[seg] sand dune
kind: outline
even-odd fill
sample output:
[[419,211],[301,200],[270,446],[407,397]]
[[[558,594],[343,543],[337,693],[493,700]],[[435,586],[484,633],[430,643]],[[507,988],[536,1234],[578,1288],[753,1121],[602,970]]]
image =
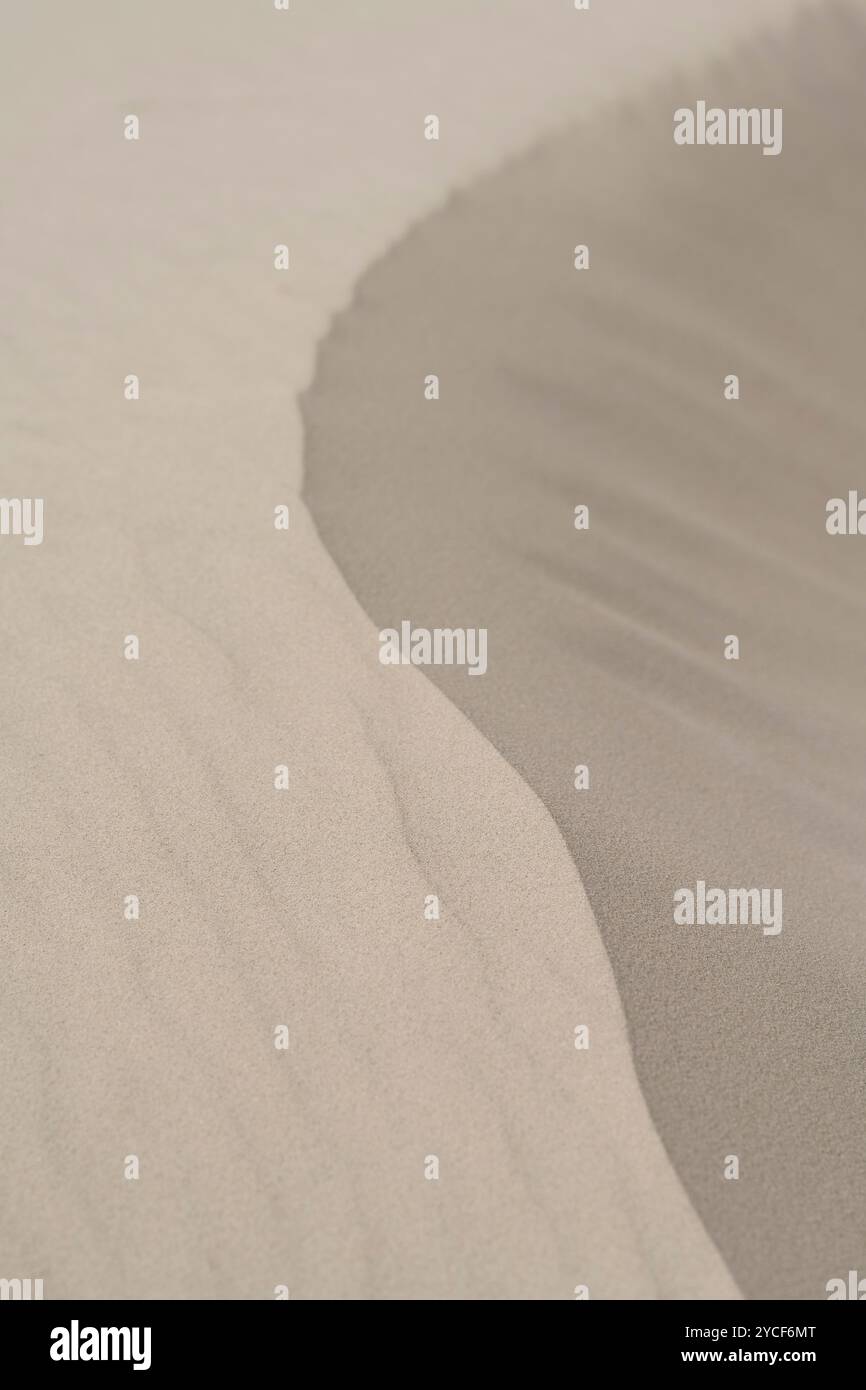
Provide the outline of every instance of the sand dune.
[[[549,812],[485,737],[418,672],[387,673],[376,663],[374,631],[310,524],[302,501],[300,392],[311,380],[316,343],[366,267],[444,198],[560,120],[786,6],[686,4],[601,10],[577,43],[569,8],[521,4],[357,5],[319,3],[290,12],[206,3],[17,8],[5,17],[8,109],[1,150],[9,198],[0,263],[12,331],[4,340],[5,495],[45,497],[45,542],[36,548],[1,539],[4,730],[2,904],[0,1275],[43,1277],[46,1297],[268,1297],[283,1283],[295,1298],[570,1298],[581,1283],[596,1297],[735,1297],[738,1291],[663,1150],[635,1077],[619,995],[581,881]],[[458,137],[425,147],[419,120],[439,103]],[[273,271],[273,246],[291,248],[289,274]],[[438,926],[422,917],[427,893],[443,901]],[[273,530],[273,507],[291,506],[290,532]],[[140,141],[121,138],[127,113],[141,116]],[[125,635],[140,637],[140,661],[123,660]],[[424,1181],[425,1155],[441,1160],[439,1183]],[[141,898],[140,922],[123,920],[128,894]],[[124,400],[126,374],[140,376],[141,399]],[[572,1047],[579,1023],[591,1028],[589,1052]],[[127,1155],[140,1159],[139,1181],[123,1180]],[[274,1050],[277,1025],[289,1026],[289,1051]],[[288,767],[289,790],[274,790],[275,766]]]

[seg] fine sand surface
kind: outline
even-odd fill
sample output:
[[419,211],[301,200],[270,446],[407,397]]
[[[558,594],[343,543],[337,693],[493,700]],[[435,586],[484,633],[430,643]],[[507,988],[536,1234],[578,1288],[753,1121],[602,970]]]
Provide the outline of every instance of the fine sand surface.
[[[717,63],[678,71],[630,104],[568,127],[462,193],[416,229],[366,276],[324,347],[308,400],[307,497],[322,538],[377,627],[487,626],[489,671],[482,679],[442,666],[427,673],[531,785],[557,820],[585,885],[624,1001],[640,1084],[676,1171],[746,1296],[822,1298],[827,1279],[866,1265],[863,1077],[866,1070],[863,828],[866,809],[866,651],[863,549],[825,533],[825,501],[863,485],[865,321],[863,310],[865,6],[818,6]],[[783,107],[784,150],[676,148],[671,112],[702,97],[711,105]],[[674,926],[673,891],[703,879],[709,885],[782,888],[783,931],[765,937],[758,926]],[[574,243],[592,247],[589,272],[572,270]],[[573,790],[574,765],[590,766],[590,790]],[[440,373],[441,400],[425,401],[422,382]],[[739,635],[741,660],[722,660],[726,635]],[[724,377],[740,375],[741,400],[723,399]],[[573,529],[575,504],[590,506],[590,530]],[[740,1158],[739,1182],[721,1177],[729,1154]]]
[[[263,5],[91,3],[11,8],[4,16],[3,229],[3,496],[45,498],[44,545],[0,537],[3,737],[0,880],[0,1277],[43,1278],[46,1297],[268,1297],[283,1283],[295,1298],[570,1298],[581,1283],[596,1297],[737,1297],[716,1245],[737,1258],[738,1240],[703,1227],[691,1204],[697,1160],[665,1133],[679,1176],[660,1142],[635,1074],[620,996],[574,861],[589,877],[635,1030],[642,1082],[662,1123],[657,1091],[664,1074],[693,1095],[712,1055],[732,1087],[741,1073],[705,1028],[691,1057],[657,1058],[664,1032],[641,1034],[634,971],[656,990],[661,966],[636,953],[624,975],[609,925],[612,902],[634,936],[634,894],[661,941],[644,857],[671,847],[663,811],[606,866],[617,900],[597,893],[615,779],[598,707],[574,694],[580,737],[601,788],[582,824],[583,853],[558,803],[538,800],[546,750],[465,715],[421,673],[380,668],[375,629],[322,544],[303,506],[300,393],[311,381],[317,343],[367,267],[446,197],[562,121],[791,8],[781,0],[610,5],[579,16],[565,3],[294,3],[288,16]],[[367,533],[361,568],[387,543],[401,586],[406,555],[385,518],[362,514],[344,437],[324,446],[319,407],[313,449],[318,487],[328,447],[335,481]],[[352,426],[374,498],[386,475],[357,416],[361,384],[385,391],[359,356],[329,424]],[[828,990],[844,1026],[839,916],[822,924],[823,958],[801,992]],[[557,422],[537,413],[537,459],[555,488]],[[821,1037],[788,1071],[806,1077],[805,1128],[814,1069],[832,1060]],[[854,430],[855,418],[842,385],[832,400],[797,391],[804,412],[848,401],[833,428]],[[471,461],[481,469],[497,441],[481,401]],[[744,1140],[709,1128],[701,1106],[688,1123],[709,1152]],[[520,528],[511,539],[514,576],[547,538]],[[813,690],[841,674],[817,653],[799,672]],[[509,710],[500,685],[504,630],[487,686],[492,712]],[[749,1054],[772,1057],[773,998]],[[400,451],[409,486],[430,442],[408,441]],[[784,943],[813,963],[804,933],[801,903]],[[642,806],[650,769],[616,768]],[[570,642],[570,580],[551,609]],[[522,262],[528,289],[556,225]],[[832,1184],[848,1131],[826,1135]],[[567,720],[557,731],[566,772],[578,736]],[[444,119],[438,147],[420,138],[428,110]],[[853,603],[842,574],[824,580],[841,605]],[[498,533],[495,487],[480,554]],[[273,507],[291,505],[291,531],[273,530]],[[290,245],[291,271],[273,270],[273,246]],[[423,920],[427,893],[441,895],[441,922]],[[141,897],[141,921],[123,920],[125,895]],[[121,138],[128,112],[141,117],[141,140]],[[123,400],[126,374],[140,375],[141,400]],[[610,228],[631,195],[611,188]],[[590,1051],[573,1049],[575,1025],[590,1026]],[[123,660],[124,636],[135,633],[141,660]],[[289,1052],[273,1048],[276,1025],[289,1025]],[[441,1162],[439,1183],[423,1180],[429,1154]],[[290,788],[274,791],[274,766],[285,764]],[[449,297],[472,268],[453,263]],[[636,272],[628,318],[649,280]],[[124,1160],[135,1154],[141,1178],[124,1181]],[[568,373],[568,419],[582,415]],[[520,497],[520,448],[507,472]],[[537,734],[555,712],[538,699]],[[403,411],[395,389],[376,411]],[[647,662],[660,705],[667,687]],[[354,592],[378,616],[366,585]],[[466,475],[467,518],[477,496]]]

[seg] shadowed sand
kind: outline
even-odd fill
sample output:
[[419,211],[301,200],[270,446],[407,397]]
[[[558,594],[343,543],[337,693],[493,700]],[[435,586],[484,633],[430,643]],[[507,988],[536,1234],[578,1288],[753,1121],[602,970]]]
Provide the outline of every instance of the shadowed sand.
[[[816,7],[781,37],[763,36],[711,69],[689,68],[633,103],[563,132],[452,199],[371,270],[326,342],[306,404],[308,501],[323,539],[376,626],[487,626],[490,670],[480,680],[446,667],[426,671],[540,795],[564,834],[598,919],[627,1015],[640,1082],[675,1168],[747,1296],[822,1298],[826,1279],[866,1263],[863,1079],[866,1062],[863,826],[866,807],[866,541],[826,535],[825,500],[863,485],[864,235],[862,96],[866,57],[863,8]],[[784,107],[784,150],[776,159],[751,148],[677,148],[671,138],[673,109],[701,98],[718,105]],[[673,889],[697,883],[783,888],[784,931],[766,938],[756,926],[685,928],[672,924]],[[590,271],[572,270],[574,243],[590,244]],[[591,790],[572,789],[575,764],[590,765]],[[426,374],[441,375],[441,400],[423,399]],[[738,634],[740,662],[722,660],[723,639]],[[590,506],[590,531],[574,531],[575,504]],[[725,401],[722,381],[740,375],[742,399]],[[722,1179],[727,1154],[740,1157],[740,1181]]]

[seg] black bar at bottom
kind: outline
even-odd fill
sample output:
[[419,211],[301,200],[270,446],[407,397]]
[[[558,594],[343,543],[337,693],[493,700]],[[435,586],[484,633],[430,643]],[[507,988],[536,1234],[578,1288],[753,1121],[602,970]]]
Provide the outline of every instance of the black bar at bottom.
[[[3,1302],[0,1306],[0,1370],[7,1373],[98,1376],[101,1369],[156,1378],[187,1371],[221,1380],[234,1372],[291,1367],[307,1377],[315,1366],[302,1370],[308,1356],[319,1360],[319,1371],[332,1370],[334,1350],[340,1346],[355,1374],[378,1370],[418,1379],[405,1363],[399,1373],[403,1338],[422,1339],[422,1380],[439,1368],[448,1376],[467,1360],[448,1337],[444,1310],[439,1303],[416,1322],[412,1313],[366,1314],[354,1337],[353,1304],[331,1310],[317,1337],[320,1317],[311,1301],[259,1302],[173,1301],[87,1301]],[[859,1311],[836,1302],[575,1302],[545,1329],[545,1364],[558,1354],[567,1355],[573,1369],[617,1371],[635,1368],[648,1373],[711,1367],[773,1370],[804,1366],[825,1375],[858,1366],[865,1324]],[[473,1333],[471,1360],[483,1361],[486,1374],[497,1364],[497,1349],[513,1374],[522,1349],[531,1357],[538,1324],[519,1329],[511,1316],[507,1337],[491,1340],[488,1327],[454,1325],[456,1333]],[[372,1343],[368,1333],[378,1329],[378,1316],[387,1316],[385,1342]]]

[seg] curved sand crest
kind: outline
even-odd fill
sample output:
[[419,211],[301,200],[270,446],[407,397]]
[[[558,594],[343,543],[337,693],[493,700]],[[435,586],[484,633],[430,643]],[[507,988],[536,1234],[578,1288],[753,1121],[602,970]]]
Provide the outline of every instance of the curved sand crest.
[[[296,1297],[567,1297],[584,1281],[595,1296],[729,1296],[737,1292],[666,1162],[635,1082],[616,992],[580,883],[546,812],[481,737],[416,672],[395,681],[375,663],[375,637],[297,504],[288,537],[270,529],[271,509],[301,476],[296,392],[309,375],[315,340],[367,261],[446,189],[573,102],[575,63],[596,95],[607,78],[589,47],[574,58],[550,38],[564,22],[512,5],[461,16],[453,5],[417,34],[401,9],[369,5],[362,23],[345,5],[292,14],[292,44],[274,38],[279,17],[207,4],[128,11],[109,4],[9,15],[7,96],[22,118],[3,158],[16,194],[4,222],[2,273],[16,328],[9,368],[7,494],[46,497],[45,545],[3,548],[4,712],[3,1007],[0,1018],[4,1123],[0,1235],[5,1277],[43,1277],[47,1297],[269,1297],[280,1282]],[[417,157],[419,79],[438,80],[456,41],[467,61],[449,75],[449,107],[464,131],[434,172]],[[292,277],[275,288],[270,247],[285,237],[293,248]],[[682,37],[654,14],[646,35],[657,56]],[[130,108],[142,116],[142,141],[128,147],[118,133]],[[437,929],[422,920],[423,895],[440,892],[445,913]],[[137,666],[120,658],[126,632],[142,640]],[[141,401],[122,400],[126,372],[141,375]],[[141,922],[122,920],[125,894],[141,896]],[[573,1028],[591,1026],[590,1052],[574,1052]],[[422,1179],[429,1152],[441,1158],[440,1184]],[[273,1050],[273,1028],[289,1025],[290,1053]],[[272,790],[278,763],[290,767],[290,793]],[[137,1184],[122,1180],[129,1153],[142,1162]]]
[[[89,537],[103,553],[97,565],[58,538],[55,561],[78,576],[65,600],[63,627],[32,615],[9,674],[11,762],[4,785],[4,810],[16,816],[5,880],[5,948],[13,966],[2,1027],[5,1113],[3,1250],[9,1267],[40,1271],[53,1296],[267,1297],[283,1281],[297,1298],[569,1298],[579,1282],[595,1297],[732,1297],[735,1289],[685,1199],[649,1121],[633,1072],[616,990],[582,887],[545,810],[459,713],[415,671],[393,684],[371,656],[371,632],[299,514],[289,556],[216,534],[198,566],[220,555],[248,575],[238,608],[212,611],[213,583],[197,586],[179,565],[185,596],[155,572],[177,558],[172,546],[158,552],[144,597],[137,575],[119,590],[107,580],[110,531]],[[134,607],[146,642],[139,670],[125,671],[95,633],[86,661],[79,641],[90,611],[118,631]],[[61,572],[52,565],[53,583],[19,577],[19,603],[56,604]],[[51,694],[38,684],[46,641],[64,677]],[[130,889],[142,895],[141,924],[119,921],[120,896]],[[275,760],[290,766],[291,794],[269,790]],[[141,1157],[141,1182],[125,1185],[120,1170],[128,1152]],[[439,925],[423,921],[424,896],[435,891],[443,904]],[[424,1158],[434,1153],[442,1164],[439,1184],[423,1180]],[[290,1053],[274,1053],[276,1023],[290,1027]],[[574,1051],[575,1024],[590,1026],[590,1051]],[[39,690],[39,701],[15,702],[14,692]]]
[[[326,544],[377,627],[487,626],[489,671],[482,679],[442,666],[426,672],[528,780],[557,819],[588,890],[624,999],[641,1084],[674,1165],[740,1285],[750,1296],[823,1297],[828,1278],[863,1265],[864,1119],[862,832],[865,792],[862,555],[855,540],[827,536],[824,503],[858,485],[865,339],[856,286],[862,282],[861,103],[866,41],[862,7],[820,7],[717,67],[661,84],[634,107],[565,131],[455,198],[371,271],[325,345],[305,409],[308,425],[306,495]],[[783,107],[784,153],[765,159],[757,149],[678,149],[671,139],[673,110],[703,95],[709,105]],[[685,929],[672,919],[674,889],[697,883],[782,888],[785,928],[776,938],[753,926]],[[576,275],[570,260],[575,241],[591,246],[590,270]],[[741,399],[728,403],[721,389],[727,372],[740,373]],[[590,766],[591,790],[575,793],[571,779],[576,763]],[[725,635],[739,634],[741,661],[722,660]],[[441,400],[424,400],[423,380],[441,373]],[[721,1180],[726,1154],[739,1156],[740,1181]],[[576,503],[590,506],[590,531],[573,529]]]

